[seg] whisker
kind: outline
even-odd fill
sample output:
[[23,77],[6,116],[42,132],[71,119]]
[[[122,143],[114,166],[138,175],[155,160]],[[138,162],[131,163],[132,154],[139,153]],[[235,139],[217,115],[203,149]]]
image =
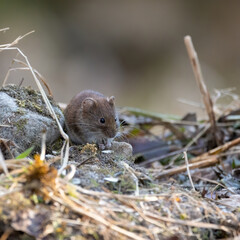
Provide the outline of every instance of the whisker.
[[115,138],[119,140],[123,140],[129,143],[129,139],[125,136],[127,135],[122,132],[118,132],[114,139],[115,139]]
[[125,120],[123,120],[120,122],[120,126],[124,126],[123,125],[125,122]]

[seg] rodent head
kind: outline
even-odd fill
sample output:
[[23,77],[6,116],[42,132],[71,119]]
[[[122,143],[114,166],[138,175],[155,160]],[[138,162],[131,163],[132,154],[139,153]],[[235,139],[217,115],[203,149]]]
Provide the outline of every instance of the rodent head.
[[89,130],[93,132],[96,136],[96,138],[114,138],[117,134],[119,127],[119,121],[115,108],[114,102],[114,98],[113,96],[109,98],[102,97],[96,98],[88,97],[83,100],[81,108],[82,110],[82,121],[83,121],[89,126]]

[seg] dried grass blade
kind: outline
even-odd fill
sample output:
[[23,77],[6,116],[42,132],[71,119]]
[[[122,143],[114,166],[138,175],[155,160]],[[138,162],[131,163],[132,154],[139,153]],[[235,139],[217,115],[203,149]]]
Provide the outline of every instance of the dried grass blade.
[[35,32],[34,30],[32,31],[31,31],[27,33],[22,36],[20,36],[13,41],[12,43],[8,44],[6,44],[0,45],[0,52],[9,48],[15,45],[22,39],[31,34]]
[[184,155],[186,166],[189,179],[192,187],[194,191],[196,191],[193,183],[190,171],[189,166],[188,158],[187,153],[188,152],[184,151]]
[[[19,48],[15,47],[8,47],[6,48],[2,48],[2,50],[14,50],[18,51],[25,60],[28,67],[37,85],[39,90],[48,109],[52,117],[57,123],[59,129],[62,136],[65,140],[64,144],[62,148],[61,154],[62,162],[62,166],[60,170],[59,171],[59,175],[61,172],[67,165],[69,153],[69,138],[67,134],[64,131],[48,99],[45,92],[32,67],[27,57]],[[28,34],[24,35],[25,36]],[[1,47],[0,49],[1,51]]]

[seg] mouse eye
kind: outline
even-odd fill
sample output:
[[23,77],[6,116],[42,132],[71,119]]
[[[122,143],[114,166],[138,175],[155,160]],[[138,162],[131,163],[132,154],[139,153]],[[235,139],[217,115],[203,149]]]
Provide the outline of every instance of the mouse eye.
[[115,122],[117,122],[117,118],[115,118]]
[[105,119],[104,118],[100,118],[100,123],[104,124],[105,123]]

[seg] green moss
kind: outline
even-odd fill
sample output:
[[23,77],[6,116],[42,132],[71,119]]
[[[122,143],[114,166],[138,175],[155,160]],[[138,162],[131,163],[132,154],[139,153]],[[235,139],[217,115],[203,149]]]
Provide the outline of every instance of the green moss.
[[28,120],[26,119],[20,119],[20,120],[16,122],[17,132],[18,132],[22,131],[27,123]]
[[91,186],[95,187],[95,188],[99,187],[99,184],[95,179],[91,179]]
[[[14,85],[6,85],[8,86],[2,88],[1,91],[4,92],[15,99],[19,107],[28,109],[31,111],[39,113],[44,116],[50,117],[50,114],[44,101],[40,92],[32,89],[31,87],[21,87]],[[48,96],[48,98],[53,107],[58,105],[53,101],[52,97]]]
[[48,152],[55,151],[60,152],[63,145],[63,141],[65,141],[60,137],[50,145],[47,146],[47,150]]
[[16,99],[17,102],[20,107],[25,108],[26,106],[26,101],[24,100],[20,100]]
[[134,181],[128,176],[128,177],[123,176],[123,177],[121,178],[120,185],[122,192],[124,192],[125,193],[130,191],[131,192],[136,190],[136,185]]

